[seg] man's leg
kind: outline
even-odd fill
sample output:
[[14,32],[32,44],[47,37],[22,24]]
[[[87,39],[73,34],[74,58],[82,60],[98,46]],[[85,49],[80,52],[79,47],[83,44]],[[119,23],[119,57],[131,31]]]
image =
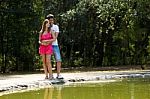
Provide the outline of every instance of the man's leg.
[[57,64],[57,76],[61,75],[60,74],[61,68],[61,61],[58,61]]
[[57,78],[61,78],[59,79],[64,78],[60,76],[61,68],[61,57],[60,53],[59,46],[55,45],[57,46],[53,46],[53,49],[56,61],[57,74]]

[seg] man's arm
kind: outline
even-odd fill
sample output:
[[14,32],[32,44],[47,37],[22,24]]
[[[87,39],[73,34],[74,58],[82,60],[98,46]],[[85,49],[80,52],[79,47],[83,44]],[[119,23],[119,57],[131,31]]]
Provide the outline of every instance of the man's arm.
[[47,44],[47,45],[52,43],[52,42],[56,40],[55,32],[53,31],[51,31],[52,36],[53,38],[48,40],[44,40],[41,42],[46,44]]
[[56,27],[55,34],[56,40],[59,34],[59,28],[57,24]]
[[57,39],[59,32],[55,32],[55,38]]

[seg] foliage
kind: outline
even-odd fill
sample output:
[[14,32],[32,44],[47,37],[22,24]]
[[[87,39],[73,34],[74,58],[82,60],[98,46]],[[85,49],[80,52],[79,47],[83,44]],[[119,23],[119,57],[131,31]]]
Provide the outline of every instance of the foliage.
[[42,21],[48,13],[53,13],[57,19],[56,22],[60,28],[60,33],[58,38],[62,56],[63,60],[63,66],[76,66],[80,65],[87,66],[129,65],[142,65],[150,63],[150,17],[150,0],[20,0],[3,0],[0,4],[0,20],[1,24],[0,29],[1,30],[0,37],[0,71],[3,72],[15,70],[18,71],[32,71],[41,68],[41,60],[38,54],[38,33],[40,30]]
[[[87,0],[83,0],[78,3],[76,8],[75,9],[71,9],[65,13],[61,15],[63,22],[62,21],[63,26],[62,30],[66,30],[63,32],[65,33],[72,39],[74,39],[70,41],[74,41],[78,47],[78,50],[75,46],[74,52],[76,50],[80,52],[82,56],[78,56],[81,57],[87,57],[83,59],[86,59],[88,65],[90,60],[91,65],[120,65],[131,64],[132,57],[129,55],[135,53],[131,51],[130,50],[131,47],[134,51],[134,41],[131,41],[136,39],[135,36],[137,35],[134,30],[136,24],[135,24],[137,17],[135,14],[137,13],[136,9],[134,8],[135,4],[135,1],[109,0],[102,1],[96,0],[92,1],[92,2]],[[116,56],[116,55],[120,55],[121,56]],[[77,21],[78,23],[75,22]],[[113,51],[114,53],[111,52]]]

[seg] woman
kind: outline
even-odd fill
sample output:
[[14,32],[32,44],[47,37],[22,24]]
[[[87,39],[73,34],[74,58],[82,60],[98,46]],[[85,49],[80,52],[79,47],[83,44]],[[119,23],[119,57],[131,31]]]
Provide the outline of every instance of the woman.
[[54,40],[55,42],[55,36],[53,32],[51,30],[51,26],[49,24],[49,20],[47,19],[45,20],[44,20],[41,31],[40,30],[39,39],[40,46],[39,49],[39,54],[42,56],[43,66],[44,71],[45,75],[45,79],[53,79],[52,70],[51,62],[50,59],[53,52],[52,49],[52,44],[51,44]]

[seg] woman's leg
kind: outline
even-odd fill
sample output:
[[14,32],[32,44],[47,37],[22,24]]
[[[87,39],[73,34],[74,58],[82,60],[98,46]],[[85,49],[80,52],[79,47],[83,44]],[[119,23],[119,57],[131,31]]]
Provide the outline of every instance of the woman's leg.
[[46,55],[43,54],[42,56],[41,54],[42,58],[43,66],[44,72],[46,76],[45,78],[47,79],[48,78],[48,74],[46,64]]
[[46,55],[46,64],[49,75],[49,78],[52,79],[53,78],[52,71],[52,67],[50,57],[51,59],[51,55]]

